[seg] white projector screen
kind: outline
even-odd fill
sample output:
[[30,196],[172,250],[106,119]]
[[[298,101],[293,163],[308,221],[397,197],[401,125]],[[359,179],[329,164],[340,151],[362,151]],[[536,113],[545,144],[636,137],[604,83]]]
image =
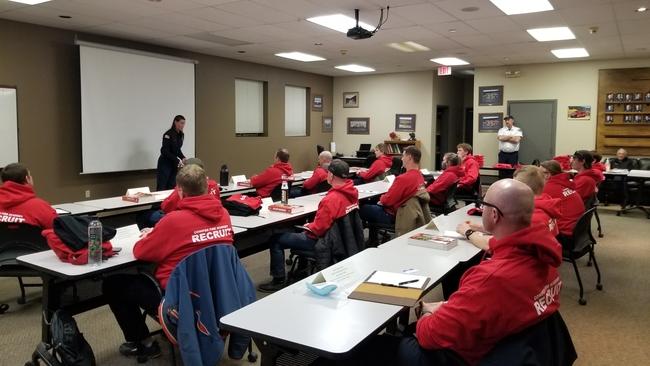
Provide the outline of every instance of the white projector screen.
[[18,162],[18,140],[17,117],[17,110],[16,89],[12,88],[6,88],[0,87],[0,167],[4,167],[8,164]]
[[180,114],[186,118],[185,137],[182,150],[186,157],[195,156],[195,84],[194,63],[189,60],[174,59],[133,51],[90,45],[80,42],[81,103],[82,135],[82,173],[100,173],[152,169],[156,168],[162,142],[163,133],[170,128],[174,117]]

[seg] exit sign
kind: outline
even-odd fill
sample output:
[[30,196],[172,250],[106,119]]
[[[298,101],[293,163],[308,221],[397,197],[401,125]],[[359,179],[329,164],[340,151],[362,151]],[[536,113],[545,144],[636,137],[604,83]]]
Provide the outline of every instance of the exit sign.
[[452,75],[452,68],[449,66],[439,66],[437,72],[438,70],[438,76]]

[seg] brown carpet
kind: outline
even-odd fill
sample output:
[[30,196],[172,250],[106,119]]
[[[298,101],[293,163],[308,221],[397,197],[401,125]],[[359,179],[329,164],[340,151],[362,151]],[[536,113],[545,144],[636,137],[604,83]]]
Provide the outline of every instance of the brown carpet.
[[[580,268],[585,287],[586,306],[578,306],[578,286],[570,263],[564,263],[561,270],[563,282],[561,313],[570,329],[579,357],[575,365],[648,365],[650,358],[650,248],[650,222],[641,213],[631,213],[623,217],[617,217],[608,207],[600,210],[605,236],[597,241],[597,257],[603,276],[604,291],[595,290],[596,277],[594,268],[586,267],[586,258],[581,261]],[[23,306],[15,304],[18,288],[16,279],[0,278],[0,303],[9,303],[11,307],[8,313],[0,315],[0,365],[12,366],[23,365],[29,358],[40,337],[40,289],[29,289],[29,302]],[[136,360],[121,357],[116,350],[122,340],[121,334],[107,306],[75,316],[80,328],[92,346],[99,365],[136,365]],[[242,260],[254,281],[258,283],[268,280],[268,251],[246,258]],[[149,362],[148,365],[166,365],[170,363],[168,347],[166,341],[160,341],[164,357]],[[248,365],[247,361],[222,360],[221,365]],[[441,292],[437,289],[427,296],[439,300]]]

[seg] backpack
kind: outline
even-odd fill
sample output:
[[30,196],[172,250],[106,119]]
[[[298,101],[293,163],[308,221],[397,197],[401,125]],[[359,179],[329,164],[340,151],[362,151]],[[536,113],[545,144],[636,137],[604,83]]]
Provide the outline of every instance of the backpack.
[[32,356],[32,360],[25,365],[33,366],[40,365],[40,359],[48,366],[96,366],[96,361],[92,349],[78,328],[76,322],[69,312],[60,309],[55,312],[50,322],[51,344],[40,342]]
[[236,194],[227,198],[223,203],[224,208],[228,211],[230,215],[237,216],[248,216],[258,214],[261,209],[262,205],[262,199],[258,196],[254,197],[248,196],[241,194]]

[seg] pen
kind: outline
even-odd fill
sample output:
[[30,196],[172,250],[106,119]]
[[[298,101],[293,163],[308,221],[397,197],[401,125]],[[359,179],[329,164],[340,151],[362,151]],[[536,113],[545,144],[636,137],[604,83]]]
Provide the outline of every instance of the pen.
[[415,283],[419,281],[418,279],[414,279],[412,280],[404,281],[397,284],[400,286],[412,283]]

